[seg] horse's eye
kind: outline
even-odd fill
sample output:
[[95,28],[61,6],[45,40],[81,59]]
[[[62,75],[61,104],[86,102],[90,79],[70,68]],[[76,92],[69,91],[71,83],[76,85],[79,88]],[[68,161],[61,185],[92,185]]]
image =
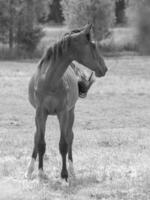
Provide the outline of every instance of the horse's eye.
[[86,33],[86,37],[88,41],[91,41],[91,37],[89,32],[87,35]]

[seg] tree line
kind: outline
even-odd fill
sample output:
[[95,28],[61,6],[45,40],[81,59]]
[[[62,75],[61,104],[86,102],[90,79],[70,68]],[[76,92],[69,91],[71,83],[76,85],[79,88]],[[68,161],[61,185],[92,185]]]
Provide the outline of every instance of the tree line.
[[30,54],[35,50],[38,43],[43,36],[42,28],[43,24],[62,24],[66,23],[68,27],[73,28],[79,27],[84,25],[88,22],[94,23],[94,36],[98,41],[104,38],[108,33],[109,28],[116,24],[124,24],[127,22],[126,15],[126,9],[130,4],[135,5],[137,1],[135,0],[71,0],[0,0],[0,42],[3,43],[9,44],[10,51],[16,48],[20,52],[24,51]]

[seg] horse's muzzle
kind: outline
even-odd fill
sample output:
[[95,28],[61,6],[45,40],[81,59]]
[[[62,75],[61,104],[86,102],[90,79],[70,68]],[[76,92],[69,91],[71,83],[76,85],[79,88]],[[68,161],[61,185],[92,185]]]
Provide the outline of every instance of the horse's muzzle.
[[106,66],[105,69],[97,71],[96,73],[95,71],[95,75],[98,77],[102,77],[105,76],[105,75],[108,70]]

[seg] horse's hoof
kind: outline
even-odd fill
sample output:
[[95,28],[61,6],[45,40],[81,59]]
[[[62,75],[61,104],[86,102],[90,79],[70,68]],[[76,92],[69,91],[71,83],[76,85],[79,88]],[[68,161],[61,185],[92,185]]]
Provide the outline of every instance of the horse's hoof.
[[33,174],[34,168],[30,167],[29,167],[27,172],[25,174],[25,178],[31,180],[33,179],[32,172]]
[[73,172],[72,170],[70,171],[68,168],[69,177],[68,175],[68,180],[69,186],[75,186],[76,182],[76,177],[73,169]]
[[62,170],[61,175],[61,177],[63,180],[64,178],[67,183],[68,181],[68,174],[67,170]]
[[70,178],[71,176],[74,180],[75,178],[75,174],[73,164],[70,160],[69,162],[68,172]]
[[68,177],[74,179],[76,178],[74,170],[70,169],[68,169],[68,175],[69,173]]
[[70,160],[69,162],[68,174],[68,178],[69,186],[74,186],[76,181],[76,177],[75,174],[73,164]]
[[36,176],[35,174],[28,174],[28,171],[24,176],[25,179],[29,180],[33,180],[37,177]]
[[35,159],[32,158],[29,164],[27,173],[25,174],[25,178],[30,179],[32,179],[32,174],[34,170],[35,163]]
[[48,177],[44,172],[43,170],[39,170],[38,176],[40,181],[48,182],[49,178]]
[[27,171],[24,176],[25,179],[31,180],[32,178],[32,174],[29,174]]
[[75,186],[76,184],[76,177],[74,176],[69,176],[68,179],[69,187]]
[[46,153],[44,156],[44,160],[47,160],[45,161],[49,160],[49,157]]
[[72,170],[68,169],[68,175],[69,173],[68,178],[69,187],[70,186],[75,186],[76,181],[76,177],[74,171],[75,170]]

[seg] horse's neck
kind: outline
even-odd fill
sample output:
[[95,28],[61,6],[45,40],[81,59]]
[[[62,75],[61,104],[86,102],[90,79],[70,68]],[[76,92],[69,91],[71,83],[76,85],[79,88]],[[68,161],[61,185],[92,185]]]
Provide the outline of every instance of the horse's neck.
[[47,85],[51,85],[54,89],[55,87],[59,83],[59,79],[60,80],[67,69],[72,60],[69,57],[65,56],[60,56],[62,57],[55,60],[52,59],[50,64],[46,71],[45,78],[45,79],[47,83]]

